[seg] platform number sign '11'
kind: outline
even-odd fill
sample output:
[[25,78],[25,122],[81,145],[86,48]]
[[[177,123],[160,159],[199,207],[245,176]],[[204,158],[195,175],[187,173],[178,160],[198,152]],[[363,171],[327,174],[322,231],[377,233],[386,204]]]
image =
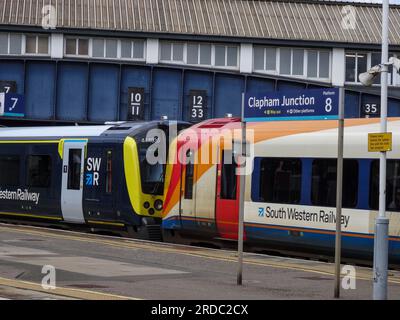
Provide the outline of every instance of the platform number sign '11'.
[[136,87],[134,88],[128,88],[128,120],[143,120],[144,118],[144,88]]
[[188,119],[192,122],[198,122],[202,121],[206,118],[207,108],[207,91],[205,90],[190,90],[189,94],[190,104],[190,119]]

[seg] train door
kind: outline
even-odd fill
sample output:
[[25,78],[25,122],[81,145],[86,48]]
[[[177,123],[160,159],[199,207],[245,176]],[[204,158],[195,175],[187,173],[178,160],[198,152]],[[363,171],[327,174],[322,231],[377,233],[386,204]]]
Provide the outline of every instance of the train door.
[[[180,205],[180,217],[183,228],[191,228],[195,227],[195,209],[194,211],[195,203],[194,180],[195,166],[193,161],[187,161],[181,164],[181,168]],[[187,160],[191,158],[191,150],[188,150],[186,156]]]
[[236,171],[237,165],[234,159],[233,153],[231,149],[223,149],[221,153],[220,160],[218,165],[216,207],[215,205],[216,213],[216,217],[217,229],[220,237],[228,239],[238,239],[239,193],[239,182],[240,176],[236,175]]
[[85,149],[87,142],[86,140],[65,140],[64,143],[63,157],[62,176],[61,206],[63,217],[66,222],[77,223],[85,223],[83,212],[82,199],[83,201],[83,179],[84,167]]

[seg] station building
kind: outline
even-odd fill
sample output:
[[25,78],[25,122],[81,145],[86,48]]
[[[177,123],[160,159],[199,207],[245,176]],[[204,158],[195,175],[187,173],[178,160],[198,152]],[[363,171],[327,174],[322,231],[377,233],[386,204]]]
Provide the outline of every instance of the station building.
[[[273,1],[265,0],[0,0],[0,91],[9,91],[24,95],[24,117],[0,117],[0,125],[94,123],[143,119],[159,119],[163,116],[196,122],[206,118],[223,117],[228,113],[240,116],[242,91],[259,93],[268,91],[341,86],[345,86],[345,117],[350,118],[380,115],[371,111],[371,106],[379,108],[380,98],[379,78],[371,88],[359,84],[358,74],[380,63],[381,35],[381,8],[379,4],[340,1],[286,0]],[[400,57],[400,5],[393,4],[390,9],[390,55]],[[400,77],[392,67],[389,76],[389,116],[400,116]]]

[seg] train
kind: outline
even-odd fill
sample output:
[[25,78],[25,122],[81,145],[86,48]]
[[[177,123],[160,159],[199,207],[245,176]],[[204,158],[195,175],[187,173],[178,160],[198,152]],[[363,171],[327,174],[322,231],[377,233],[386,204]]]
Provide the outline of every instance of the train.
[[[237,246],[240,187],[238,171],[240,159],[241,122],[239,118],[229,117],[218,119],[208,119],[196,124],[164,120],[158,121],[110,123],[104,125],[52,127],[0,128],[0,220],[87,230],[98,232],[112,232],[136,238],[177,243],[200,244],[218,247],[233,247]],[[261,252],[319,257],[333,257],[335,243],[336,211],[337,120],[247,123],[248,148],[245,179],[244,242],[246,250]],[[378,212],[379,166],[379,154],[368,152],[368,132],[379,132],[379,119],[345,119],[342,231],[342,254],[344,258],[371,262],[373,256],[374,224]],[[400,264],[400,118],[389,118],[388,130],[393,134],[393,150],[388,153],[387,182],[387,214],[390,219],[389,230],[389,259],[391,266]],[[150,150],[157,156],[159,149],[152,148],[163,140],[165,144],[165,162],[149,163],[147,156]]]
[[[23,222],[34,224],[116,233],[142,239],[161,240],[161,215],[164,199],[163,195],[165,166],[162,162],[151,164],[145,159],[148,149],[157,142],[168,145],[167,140],[181,130],[188,127],[188,123],[162,120],[160,121],[109,123],[102,125],[30,127],[1,127],[0,132],[0,219],[8,221]],[[172,132],[170,128],[175,128],[176,133]]]
[[[247,123],[247,133],[249,149],[246,153],[248,171],[245,176],[244,209],[244,243],[247,250],[290,255],[303,254],[316,257],[334,257],[336,221],[336,173],[338,149],[338,122],[330,120],[254,123]],[[240,118],[229,118],[207,120],[182,131],[170,146],[170,161],[166,170],[165,194],[162,225],[164,241],[186,243],[202,243],[218,246],[237,244],[240,188],[240,176],[236,174],[240,161],[240,149],[236,140],[241,139],[241,125]],[[379,153],[368,152],[368,133],[379,132],[379,118],[345,119],[344,139],[343,208],[341,221],[343,258],[366,261],[371,261],[373,256],[374,230],[375,219],[378,215],[379,189]],[[393,133],[393,150],[387,153],[387,214],[389,218],[389,263],[397,266],[400,262],[400,118],[389,118],[388,131]]]

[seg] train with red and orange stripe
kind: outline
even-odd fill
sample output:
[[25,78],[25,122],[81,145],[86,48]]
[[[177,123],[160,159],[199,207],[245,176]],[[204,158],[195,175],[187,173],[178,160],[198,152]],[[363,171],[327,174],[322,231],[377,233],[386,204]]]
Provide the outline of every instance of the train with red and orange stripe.
[[[244,245],[250,250],[298,254],[302,253],[328,257],[334,255],[336,219],[336,179],[338,131],[336,120],[248,123],[246,132],[248,146],[245,177],[244,206]],[[171,242],[194,243],[205,243],[218,246],[236,245],[238,234],[238,224],[240,185],[239,180],[241,125],[240,119],[231,118],[205,120],[181,132],[169,147],[169,161],[166,170],[162,229],[164,240]],[[379,132],[379,119],[346,119],[344,137],[343,209],[341,222],[342,230],[342,257],[372,261],[375,219],[378,213],[379,191],[379,153],[368,152],[368,133]],[[388,152],[387,175],[387,214],[390,219],[389,228],[389,255],[391,264],[400,263],[400,118],[391,118],[388,125],[388,131],[393,133],[393,150]]]

